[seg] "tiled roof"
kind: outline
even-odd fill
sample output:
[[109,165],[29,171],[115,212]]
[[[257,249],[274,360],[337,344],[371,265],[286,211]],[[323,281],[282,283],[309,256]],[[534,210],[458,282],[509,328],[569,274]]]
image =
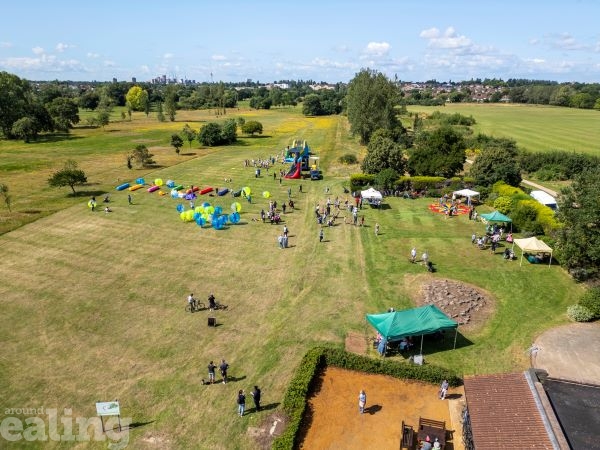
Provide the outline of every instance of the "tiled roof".
[[523,373],[517,374],[504,374],[466,377],[464,381],[466,398],[470,416],[473,440],[476,449],[492,450],[497,449],[509,450],[540,449],[553,449],[532,393]]

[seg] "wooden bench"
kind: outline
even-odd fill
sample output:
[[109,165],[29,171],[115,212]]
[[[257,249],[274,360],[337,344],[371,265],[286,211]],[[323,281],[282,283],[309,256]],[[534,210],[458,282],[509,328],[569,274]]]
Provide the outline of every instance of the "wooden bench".
[[418,439],[420,442],[425,440],[429,436],[432,443],[436,437],[439,442],[442,449],[446,448],[445,447],[446,439],[446,430],[444,421],[439,421],[431,419],[420,417],[419,420],[418,435]]
[[412,450],[414,445],[414,430],[412,425],[408,425],[402,420],[402,436],[400,448],[401,450],[405,448],[409,450]]

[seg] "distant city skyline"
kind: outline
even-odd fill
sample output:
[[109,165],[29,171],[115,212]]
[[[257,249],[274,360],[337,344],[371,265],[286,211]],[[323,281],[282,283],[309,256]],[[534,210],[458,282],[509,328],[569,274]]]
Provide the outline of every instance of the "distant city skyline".
[[101,3],[67,1],[43,2],[36,0],[27,3],[11,2],[4,5],[0,25],[0,70],[31,80],[109,81],[113,80],[147,82],[162,75],[180,80],[242,82],[248,79],[268,83],[280,80],[312,80],[332,83],[349,81],[363,68],[370,68],[404,81],[465,81],[473,78],[528,79],[591,83],[600,82],[600,2],[589,0],[476,2],[464,0],[427,2],[380,0],[366,1],[348,0],[281,2],[267,0],[216,2],[209,3],[178,0],[162,3],[107,0]]

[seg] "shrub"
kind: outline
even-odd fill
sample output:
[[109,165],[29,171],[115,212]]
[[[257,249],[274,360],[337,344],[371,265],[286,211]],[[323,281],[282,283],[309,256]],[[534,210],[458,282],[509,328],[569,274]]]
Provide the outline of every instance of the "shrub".
[[578,303],[579,305],[584,307],[588,309],[592,314],[594,319],[600,318],[600,288],[594,287],[587,291],[581,298]]
[[357,157],[353,154],[345,154],[340,157],[339,157],[338,161],[342,164],[356,164],[359,162],[358,161]]
[[579,322],[588,322],[594,319],[594,314],[586,307],[579,304],[568,306],[567,310],[567,314],[570,319]]
[[359,190],[364,187],[370,184],[374,183],[375,176],[370,174],[364,174],[352,174],[350,177],[350,190],[353,191]]
[[512,201],[510,197],[502,196],[501,196],[497,198],[496,199],[493,204],[494,208],[503,214],[507,214],[511,211],[512,207]]
[[518,194],[524,194],[526,195],[524,191],[519,188],[511,186],[501,181],[494,184],[492,188],[492,192],[498,193],[498,196],[506,196],[511,197]]

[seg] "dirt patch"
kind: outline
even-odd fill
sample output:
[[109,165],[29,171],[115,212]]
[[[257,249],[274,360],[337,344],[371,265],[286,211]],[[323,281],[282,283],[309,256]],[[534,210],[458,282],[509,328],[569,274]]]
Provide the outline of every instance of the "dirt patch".
[[[368,374],[330,367],[325,369],[319,380],[315,394],[308,401],[308,409],[302,431],[302,449],[329,448],[352,449],[379,448],[386,449],[399,447],[401,434],[401,421],[417,429],[420,416],[446,422],[446,429],[452,430],[449,406],[449,400],[441,400],[437,398],[438,386],[412,381],[399,380],[388,376]],[[365,390],[367,397],[365,413],[360,415],[358,408],[358,396],[361,389]],[[462,387],[449,390],[449,398],[461,398],[464,394]],[[446,450],[456,450],[449,434]],[[460,434],[456,432],[455,437],[460,441]]]
[[[412,288],[408,290],[411,294],[412,299],[418,307],[429,304],[434,304],[448,316],[459,323],[462,331],[471,332],[479,330],[493,313],[495,309],[495,299],[489,292],[468,283],[447,279],[435,278],[428,275],[405,276],[405,283]],[[413,288],[417,285],[418,289]]]
[[258,449],[263,450],[267,450],[271,449],[272,443],[275,438],[281,434],[287,425],[288,421],[287,417],[280,412],[276,412],[266,417],[259,427],[248,427],[248,434],[255,440]]
[[348,332],[345,341],[345,350],[352,353],[363,355],[367,355],[367,344],[366,339],[364,334],[356,332]]

